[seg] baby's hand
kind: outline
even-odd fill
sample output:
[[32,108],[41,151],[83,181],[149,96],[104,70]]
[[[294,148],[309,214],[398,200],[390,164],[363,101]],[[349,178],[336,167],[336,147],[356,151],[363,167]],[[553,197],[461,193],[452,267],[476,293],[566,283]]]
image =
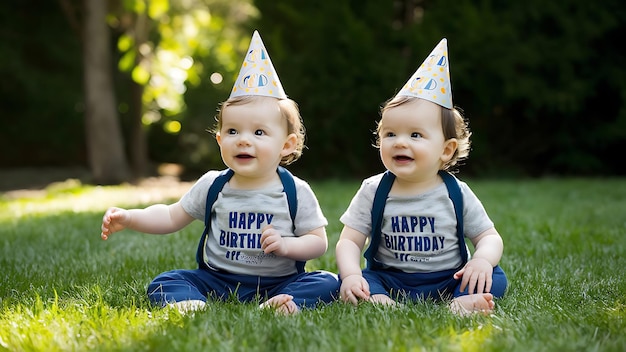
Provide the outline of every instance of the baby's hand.
[[263,249],[265,254],[273,253],[279,256],[286,256],[288,252],[287,246],[286,242],[279,232],[271,225],[267,225],[262,229],[261,242],[261,249]]
[[362,275],[354,274],[346,277],[342,279],[340,290],[340,297],[343,302],[354,304],[352,305],[357,305],[359,300],[364,300],[366,301],[370,299],[369,285]]
[[107,240],[109,236],[116,232],[120,231],[126,228],[130,222],[130,216],[127,210],[115,207],[110,207],[105,213],[103,217],[101,228],[101,237],[103,240]]
[[492,284],[493,267],[487,260],[480,258],[473,258],[463,268],[454,274],[454,278],[457,280],[462,278],[460,288],[462,293],[467,285],[468,288],[468,293],[471,294],[478,293],[478,294],[490,292]]

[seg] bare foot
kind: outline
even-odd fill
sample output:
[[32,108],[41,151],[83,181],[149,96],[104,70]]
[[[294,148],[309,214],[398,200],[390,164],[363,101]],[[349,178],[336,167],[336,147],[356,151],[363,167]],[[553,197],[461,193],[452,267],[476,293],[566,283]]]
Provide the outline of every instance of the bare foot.
[[170,303],[166,306],[177,309],[181,314],[184,314],[196,311],[202,309],[206,306],[206,302],[199,300],[184,300],[186,301],[182,301],[171,303]]
[[474,294],[462,296],[454,298],[450,304],[450,308],[453,313],[463,316],[469,315],[475,313],[479,313],[485,315],[492,313],[496,303],[493,300],[493,295],[490,293],[484,293],[482,294]]
[[300,311],[297,305],[293,300],[293,296],[285,294],[279,294],[269,299],[265,302],[259,305],[261,309],[272,308],[277,312],[286,315],[291,315],[296,314]]
[[379,304],[391,306],[395,306],[399,303],[392,299],[388,296],[384,294],[375,294],[370,297],[369,301],[376,304]]

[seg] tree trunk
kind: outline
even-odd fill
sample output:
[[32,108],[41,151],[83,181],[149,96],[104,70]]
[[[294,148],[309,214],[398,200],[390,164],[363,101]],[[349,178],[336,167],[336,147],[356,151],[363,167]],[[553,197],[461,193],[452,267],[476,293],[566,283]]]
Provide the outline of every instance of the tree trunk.
[[105,20],[107,12],[107,1],[84,0],[85,15],[83,45],[86,124],[86,140],[89,164],[95,184],[117,184],[129,180],[130,176],[128,164],[124,151],[123,139],[117,112],[112,75],[111,58],[110,33]]
[[129,142],[131,162],[131,168],[135,178],[141,178],[145,176],[148,170],[148,150],[146,133],[142,122],[143,106],[142,95],[143,97],[143,87],[135,82],[131,82],[131,100],[130,104],[131,108],[131,137]]
[[[130,108],[131,130],[131,137],[129,142],[131,162],[131,168],[134,176],[138,178],[143,178],[148,170],[148,147],[146,131],[143,124],[142,119],[144,111],[143,97],[144,87],[132,80],[130,90]],[[149,20],[146,14],[138,14],[135,19],[134,28],[136,57],[135,65],[140,65],[142,58],[142,54],[139,49],[140,47],[148,42],[149,24]]]

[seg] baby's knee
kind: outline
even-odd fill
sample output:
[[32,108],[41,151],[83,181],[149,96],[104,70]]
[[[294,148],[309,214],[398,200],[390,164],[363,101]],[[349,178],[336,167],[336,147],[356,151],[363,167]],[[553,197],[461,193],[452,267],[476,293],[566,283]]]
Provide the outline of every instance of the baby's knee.
[[338,275],[334,273],[327,271],[319,271],[315,273],[317,274],[317,278],[320,282],[320,287],[323,287],[330,292],[338,293],[340,288],[340,281]]
[[506,275],[502,269],[498,266],[495,266],[492,278],[492,287],[490,293],[492,293],[495,298],[502,298],[504,295],[508,286],[508,280]]

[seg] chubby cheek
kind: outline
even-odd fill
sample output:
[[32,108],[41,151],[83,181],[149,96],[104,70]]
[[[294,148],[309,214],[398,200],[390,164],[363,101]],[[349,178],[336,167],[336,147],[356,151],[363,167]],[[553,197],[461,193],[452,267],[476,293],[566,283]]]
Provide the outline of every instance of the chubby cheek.
[[388,148],[385,148],[382,144],[379,150],[379,154],[380,158],[383,163],[388,169],[391,164],[392,160],[392,155]]

